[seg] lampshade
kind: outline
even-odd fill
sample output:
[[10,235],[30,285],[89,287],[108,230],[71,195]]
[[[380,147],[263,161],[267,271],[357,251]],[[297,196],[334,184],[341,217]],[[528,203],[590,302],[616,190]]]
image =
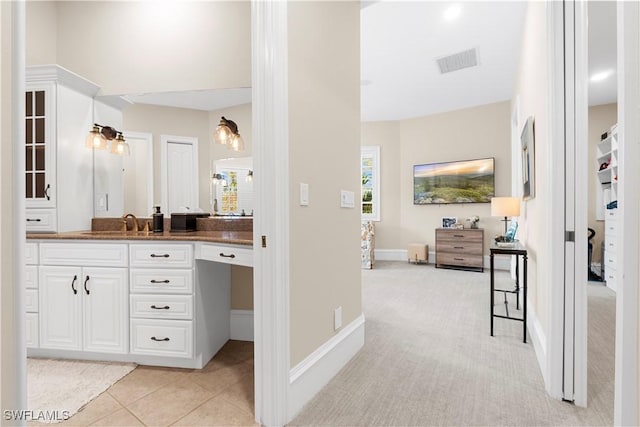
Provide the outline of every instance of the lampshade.
[[85,141],[85,145],[87,148],[102,149],[107,149],[107,141],[100,131],[100,126],[94,125],[92,129],[89,133]]
[[229,148],[234,151],[243,151],[244,149],[244,140],[240,135],[239,133],[231,136],[231,142]]
[[248,182],[252,182],[253,180],[253,171],[251,170],[249,170],[245,178],[245,181]]
[[123,133],[119,133],[116,138],[112,141],[111,146],[110,152],[114,154],[123,155],[129,155],[130,153],[129,146],[126,142],[122,134]]
[[218,125],[214,134],[214,139],[218,144],[226,145],[230,143],[233,134],[229,128],[229,127],[225,125],[221,123]]
[[520,199],[513,197],[495,197],[491,199],[491,215],[494,216],[509,217],[520,216]]
[[244,151],[244,142],[239,133],[237,124],[231,120],[229,120],[222,116],[218,125],[214,133],[214,141],[220,144],[225,145],[230,149],[234,151]]

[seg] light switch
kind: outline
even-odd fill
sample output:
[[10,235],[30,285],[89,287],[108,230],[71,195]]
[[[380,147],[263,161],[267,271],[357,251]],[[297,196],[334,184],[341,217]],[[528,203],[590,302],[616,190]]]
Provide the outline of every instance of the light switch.
[[346,208],[354,208],[354,193],[353,191],[341,190],[341,205],[339,206]]
[[308,206],[309,204],[309,185],[305,183],[300,183],[300,206]]

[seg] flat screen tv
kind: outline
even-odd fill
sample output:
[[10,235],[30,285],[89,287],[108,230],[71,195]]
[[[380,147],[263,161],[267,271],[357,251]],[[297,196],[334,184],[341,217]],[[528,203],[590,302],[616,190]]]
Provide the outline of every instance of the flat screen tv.
[[414,165],[413,175],[414,179],[414,205],[440,204],[469,203],[489,203],[495,192],[494,158]]

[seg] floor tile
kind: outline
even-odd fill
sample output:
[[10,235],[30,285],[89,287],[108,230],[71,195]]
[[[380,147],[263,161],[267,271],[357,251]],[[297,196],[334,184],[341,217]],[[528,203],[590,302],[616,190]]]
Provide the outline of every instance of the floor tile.
[[134,415],[130,413],[127,409],[124,408],[111,414],[91,424],[91,426],[108,426],[117,427],[121,426],[125,427],[132,426],[144,426]]
[[117,411],[123,408],[112,396],[107,393],[103,393],[97,397],[82,408],[68,420],[63,422],[64,425],[86,426],[109,414]]
[[174,426],[255,426],[256,424],[252,413],[239,408],[220,396],[211,399],[175,423]]
[[254,342],[245,341],[229,340],[218,353],[217,355],[223,356],[228,355],[240,361],[252,360],[254,356]]
[[193,370],[182,370],[142,366],[140,366],[108,389],[108,393],[112,395],[117,401],[126,406],[166,385],[184,378],[190,374]]
[[158,389],[152,393],[142,398],[127,406],[132,413],[146,425],[161,426],[169,425],[186,415],[201,404],[211,398],[214,395],[202,387],[186,378],[183,378],[177,381],[172,382]]
[[189,375],[189,379],[200,385],[209,391],[214,395],[221,393],[231,385],[237,383],[246,375],[253,371],[252,365],[245,363],[239,363],[234,365],[212,371],[195,371]]
[[252,414],[255,412],[254,399],[254,382],[253,373],[248,373],[240,381],[230,386],[219,395],[229,402]]

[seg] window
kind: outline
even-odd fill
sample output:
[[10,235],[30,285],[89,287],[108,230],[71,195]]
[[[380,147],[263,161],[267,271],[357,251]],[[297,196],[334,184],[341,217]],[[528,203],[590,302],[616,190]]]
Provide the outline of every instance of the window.
[[361,206],[361,216],[363,220],[369,220],[380,221],[380,171],[379,166],[380,146],[361,146],[361,198],[362,202]]

